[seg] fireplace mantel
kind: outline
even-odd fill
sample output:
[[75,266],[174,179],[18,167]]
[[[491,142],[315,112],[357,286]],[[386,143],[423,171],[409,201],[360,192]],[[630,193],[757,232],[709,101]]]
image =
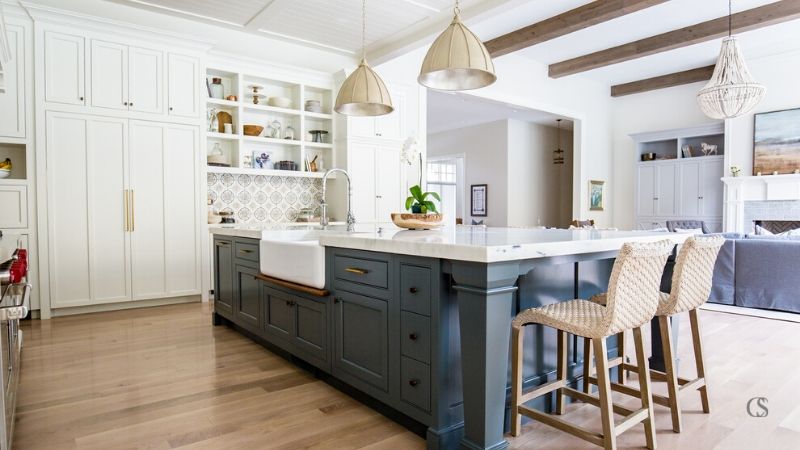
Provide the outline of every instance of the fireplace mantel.
[[745,212],[745,202],[754,201],[800,200],[800,174],[785,174],[781,175],[750,176],[744,177],[727,177],[721,178],[725,185],[724,200],[723,223],[724,230],[728,232],[735,232],[746,233],[750,231],[750,224],[746,223]]

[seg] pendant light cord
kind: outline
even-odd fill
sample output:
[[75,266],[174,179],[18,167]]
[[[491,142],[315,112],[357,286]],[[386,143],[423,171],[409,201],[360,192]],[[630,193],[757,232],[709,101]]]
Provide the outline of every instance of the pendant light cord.
[[732,33],[732,0],[729,0],[729,37],[731,37]]
[[460,4],[459,0],[455,0],[454,13],[455,15],[459,16],[461,11],[460,8]]
[[366,35],[366,0],[363,0],[362,5],[362,37],[361,41],[362,47],[362,59],[365,60],[366,58],[365,33]]

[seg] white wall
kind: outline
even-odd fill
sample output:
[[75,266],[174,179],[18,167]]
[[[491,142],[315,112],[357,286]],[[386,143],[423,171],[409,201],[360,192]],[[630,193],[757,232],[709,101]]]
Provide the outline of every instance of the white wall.
[[[571,174],[571,146],[561,145],[565,152],[565,166],[557,166],[553,164],[553,151],[557,145],[557,128],[514,120],[508,120],[508,181],[509,185],[508,210],[508,226],[533,226],[537,225],[563,227],[568,226],[572,201]],[[566,181],[566,191],[562,181]]]
[[[562,131],[562,147],[565,151],[565,166],[555,166],[552,161],[553,151],[557,144],[557,128],[515,120],[502,120],[428,135],[428,157],[464,155],[466,201],[464,219],[469,224],[473,218],[470,214],[470,185],[475,184],[488,184],[488,215],[485,219],[488,226],[551,226],[566,227],[570,221],[572,200],[571,171],[572,153],[569,132]],[[475,217],[479,221],[485,218]]]
[[[498,81],[491,86],[469,92],[473,95],[527,108],[545,111],[571,118],[575,121],[574,131],[573,201],[572,217],[584,219],[594,219],[599,226],[610,226],[615,205],[613,197],[608,195],[614,188],[610,101],[608,86],[580,76],[571,76],[558,79],[549,78],[546,65],[517,54],[510,54],[494,59]],[[415,82],[427,48],[422,48],[379,66],[379,73],[399,81]],[[588,184],[590,179],[607,180],[606,211],[589,211],[588,198]]]
[[456,155],[464,155],[465,185],[467,192],[464,219],[465,224],[471,223],[469,189],[472,184],[488,184],[487,217],[476,217],[475,220],[485,220],[489,226],[508,226],[508,195],[507,152],[508,124],[506,119],[481,125],[434,134],[427,136],[428,157]]
[[[634,211],[633,188],[635,156],[635,146],[629,135],[633,133],[663,130],[701,125],[714,122],[701,112],[696,102],[696,93],[706,82],[702,82],[612,99],[614,159],[614,182],[611,187],[612,197],[615,205],[613,223],[620,228],[632,228]],[[752,173],[753,117],[755,113],[800,107],[800,91],[798,87],[797,74],[800,70],[800,52],[758,58],[747,58],[749,70],[756,80],[766,86],[767,94],[763,101],[750,113],[726,122],[725,175],[729,175],[728,167],[739,164],[745,176]]]

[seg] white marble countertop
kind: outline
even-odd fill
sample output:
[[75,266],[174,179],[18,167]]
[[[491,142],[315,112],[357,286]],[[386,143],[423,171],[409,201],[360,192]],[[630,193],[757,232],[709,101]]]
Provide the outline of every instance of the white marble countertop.
[[[317,223],[288,222],[286,223],[277,223],[229,224],[217,224],[209,225],[209,233],[213,234],[248,238],[259,239],[266,238],[271,231],[300,230],[320,230],[323,228]],[[339,226],[345,224],[342,222],[331,222],[331,226]]]
[[341,232],[329,234],[322,233],[319,237],[320,244],[326,246],[456,260],[486,263],[619,250],[625,242],[652,242],[668,238],[678,245],[692,235],[687,233],[672,233],[637,231],[584,230],[505,228],[458,226],[438,230],[416,231],[399,229],[390,224],[382,226],[357,226],[356,232],[347,234]]

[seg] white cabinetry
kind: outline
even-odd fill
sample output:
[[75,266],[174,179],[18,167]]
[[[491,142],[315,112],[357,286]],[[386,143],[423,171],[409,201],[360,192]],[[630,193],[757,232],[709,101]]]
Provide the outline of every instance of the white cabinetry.
[[358,222],[385,222],[390,221],[390,213],[402,211],[403,203],[401,174],[400,151],[397,146],[383,145],[379,143],[366,143],[358,142],[351,145],[349,151],[349,170],[354,188],[353,193],[353,212]]
[[637,208],[637,216],[670,216],[675,214],[676,196],[676,163],[661,163],[642,164],[637,169],[637,183],[638,187]]
[[91,40],[91,104],[95,107],[136,111],[159,114],[163,112],[163,52],[97,40]]
[[169,114],[174,116],[189,117],[197,117],[199,113],[199,63],[198,59],[193,57],[175,54],[169,54],[168,58],[169,98]]
[[353,117],[349,119],[349,126],[348,137],[379,138],[401,140],[407,137],[408,112],[407,102],[408,90],[397,86],[387,85],[394,109],[392,113],[386,115],[374,117]]
[[45,100],[51,102],[78,105],[85,105],[85,39],[80,36],[48,31],[44,33],[45,73]]
[[17,25],[9,24],[6,29],[6,33],[11,53],[12,59],[2,67],[2,78],[4,91],[0,91],[0,137],[7,137],[20,138],[25,137],[26,132],[25,95],[25,78],[26,74],[24,62],[26,58],[25,39],[25,31],[23,27]]
[[199,273],[196,208],[198,204],[195,177],[199,130],[195,127],[66,113],[48,112],[46,119],[46,141],[48,164],[48,231],[51,306],[55,308],[112,303],[148,298],[199,294]]
[[[129,47],[129,63],[128,98],[130,110],[148,113],[163,114],[163,89],[164,83],[163,52],[136,47]],[[191,80],[188,79],[184,81],[190,84]]]

